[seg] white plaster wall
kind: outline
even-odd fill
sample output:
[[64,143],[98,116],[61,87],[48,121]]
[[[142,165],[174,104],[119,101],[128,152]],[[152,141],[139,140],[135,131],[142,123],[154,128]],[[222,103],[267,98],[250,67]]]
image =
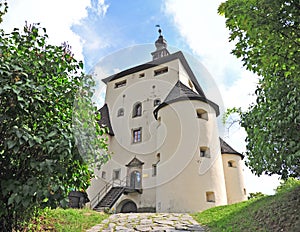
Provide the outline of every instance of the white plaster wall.
[[[204,102],[194,101],[185,101],[177,102],[162,108],[159,112],[159,116],[161,119],[161,123],[166,127],[166,136],[164,146],[159,150],[161,154],[161,162],[158,167],[156,199],[157,203],[156,206],[158,212],[193,212],[200,211],[218,205],[223,205],[227,204],[226,190],[217,128],[215,111]],[[196,108],[203,108],[209,113],[209,121],[197,118],[196,113]],[[200,146],[205,146],[210,148],[210,158],[200,158]],[[215,202],[206,202],[206,194],[209,190],[215,193]]]
[[[241,156],[233,154],[223,154],[222,156],[224,171],[226,187],[228,203],[229,204],[237,203],[238,202],[247,200],[246,188],[245,187],[243,172],[243,162],[241,158]],[[236,167],[228,167],[228,161],[235,161]]]

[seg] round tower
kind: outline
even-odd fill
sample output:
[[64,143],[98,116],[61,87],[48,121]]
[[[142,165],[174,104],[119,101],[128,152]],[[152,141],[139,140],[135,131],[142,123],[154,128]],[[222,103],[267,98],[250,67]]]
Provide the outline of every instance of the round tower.
[[247,200],[247,192],[245,186],[243,172],[243,161],[244,156],[236,151],[225,142],[224,140],[220,139],[221,149],[223,164],[224,173],[226,186],[227,198],[228,204],[231,204]]

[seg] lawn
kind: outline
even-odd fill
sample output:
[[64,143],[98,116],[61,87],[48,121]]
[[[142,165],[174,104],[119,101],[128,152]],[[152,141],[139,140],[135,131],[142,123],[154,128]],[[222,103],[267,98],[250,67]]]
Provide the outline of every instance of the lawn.
[[31,222],[24,231],[30,231],[34,232],[39,231],[39,232],[44,231],[67,232],[81,232],[86,230],[97,224],[101,223],[102,220],[106,219],[109,215],[102,213],[97,212],[89,209],[64,209],[58,208],[56,209],[45,209],[42,214],[31,221]]
[[299,214],[300,210],[300,187],[295,187],[290,191],[279,193],[273,196],[267,196],[231,205],[216,207],[206,210],[200,213],[193,214],[193,217],[200,223],[209,227],[210,231],[214,232],[225,231],[231,232],[246,231],[300,231],[300,218]]

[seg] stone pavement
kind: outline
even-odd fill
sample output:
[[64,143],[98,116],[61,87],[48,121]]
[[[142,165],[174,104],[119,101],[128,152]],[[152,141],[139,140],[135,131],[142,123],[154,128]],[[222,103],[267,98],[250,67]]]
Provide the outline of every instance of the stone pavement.
[[197,232],[206,231],[204,227],[199,225],[191,216],[187,214],[169,213],[124,213],[120,214],[112,214],[109,218],[102,221],[101,224],[94,226],[86,232],[100,232],[98,231],[107,232],[112,232],[116,231],[121,232],[133,232],[137,231],[144,232],[152,231],[159,232],[193,231]]

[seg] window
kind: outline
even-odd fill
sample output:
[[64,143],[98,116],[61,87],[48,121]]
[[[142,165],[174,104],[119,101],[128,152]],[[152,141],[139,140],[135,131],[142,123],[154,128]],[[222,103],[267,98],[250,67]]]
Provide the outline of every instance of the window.
[[200,157],[203,157],[210,158],[209,149],[208,147],[200,147]]
[[161,100],[159,99],[155,99],[154,102],[154,106],[156,106],[160,104],[161,102]]
[[140,75],[139,73],[139,78],[141,78],[145,77],[145,73],[141,73]]
[[196,111],[197,117],[205,120],[208,120],[208,115],[207,111],[206,111],[202,109],[197,109]]
[[163,67],[165,68],[159,69],[154,71],[154,76],[160,75],[164,73],[167,73],[168,71],[168,67]]
[[120,108],[117,113],[117,117],[125,116],[124,115],[124,109],[122,108]]
[[209,202],[215,202],[215,197],[214,192],[206,192],[206,201]]
[[101,176],[102,179],[106,179],[106,172],[104,171],[102,171]]
[[236,168],[236,162],[232,160],[230,161],[228,161],[228,167],[231,167]]
[[246,189],[244,187],[243,189],[244,195],[248,194],[247,193]]
[[122,87],[126,85],[126,80],[125,80],[115,83],[115,88],[119,88]]
[[152,164],[152,176],[156,176],[157,174],[157,165],[160,161],[160,153],[157,153],[156,158],[157,160],[155,164]]
[[157,164],[153,164],[152,167],[152,175],[153,177],[157,175]]
[[137,143],[142,141],[142,129],[140,128],[136,129],[135,128],[132,132],[132,136],[133,140],[132,141],[133,143]]
[[142,104],[140,103],[136,103],[133,108],[133,117],[138,117],[142,115]]
[[113,170],[113,180],[119,180],[120,178],[120,174],[121,170],[120,169],[117,169]]

